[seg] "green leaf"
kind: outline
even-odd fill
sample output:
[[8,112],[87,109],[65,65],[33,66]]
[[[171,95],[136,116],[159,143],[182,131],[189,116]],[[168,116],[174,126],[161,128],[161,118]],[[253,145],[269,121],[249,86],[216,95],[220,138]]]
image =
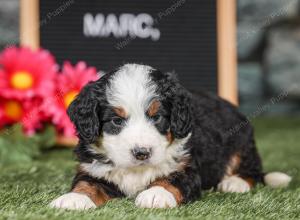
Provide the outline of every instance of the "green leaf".
[[44,130],[32,136],[26,136],[23,132],[21,125],[17,124],[13,126],[3,130],[0,133],[0,165],[15,163],[24,163],[32,161],[36,157],[40,155],[42,149],[52,147],[55,143],[55,129],[51,126],[46,127]]

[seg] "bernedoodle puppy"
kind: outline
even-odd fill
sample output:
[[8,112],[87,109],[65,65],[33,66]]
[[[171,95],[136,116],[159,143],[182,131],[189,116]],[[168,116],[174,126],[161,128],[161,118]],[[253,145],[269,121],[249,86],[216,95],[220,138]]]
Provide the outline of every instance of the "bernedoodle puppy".
[[78,171],[73,180],[71,191],[54,200],[50,205],[57,208],[74,209],[84,209],[95,208],[112,199],[125,197],[134,198],[136,206],[147,208],[163,208],[174,207],[200,198],[202,190],[214,188],[223,192],[247,193],[256,183],[261,183],[275,187],[287,186],[291,178],[285,174],[277,172],[267,174],[263,174],[261,161],[256,148],[253,134],[253,130],[246,117],[239,113],[236,107],[216,96],[205,93],[195,95],[191,93],[181,85],[173,74],[165,73],[146,65],[126,64],[97,80],[86,85],[68,109],[68,113],[77,130],[79,142],[75,150],[79,163]]

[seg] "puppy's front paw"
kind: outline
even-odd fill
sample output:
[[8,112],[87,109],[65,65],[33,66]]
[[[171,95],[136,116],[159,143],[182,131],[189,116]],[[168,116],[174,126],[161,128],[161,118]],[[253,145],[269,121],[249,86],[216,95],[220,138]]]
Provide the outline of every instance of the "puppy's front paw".
[[226,178],[219,183],[218,186],[218,190],[222,192],[230,192],[235,193],[233,192],[240,193],[244,193],[250,191],[250,186],[246,181],[239,177],[235,176],[231,176],[231,177]]
[[147,190],[141,192],[137,197],[135,201],[135,203],[138,207],[147,208],[169,208],[176,207],[177,205],[176,199],[174,198],[173,194],[166,190],[162,187],[158,186],[154,186]]
[[96,208],[96,206],[92,200],[86,195],[78,193],[72,192],[71,192],[61,196],[54,200],[50,203],[50,207],[55,208],[67,209],[72,210],[83,210],[92,208]]

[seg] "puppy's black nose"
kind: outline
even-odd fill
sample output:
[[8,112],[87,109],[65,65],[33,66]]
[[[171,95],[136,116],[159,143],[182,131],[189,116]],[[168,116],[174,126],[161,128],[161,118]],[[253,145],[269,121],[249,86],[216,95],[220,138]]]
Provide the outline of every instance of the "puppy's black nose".
[[133,156],[138,160],[145,160],[149,158],[150,158],[151,154],[151,150],[150,148],[140,147],[135,147],[132,151]]

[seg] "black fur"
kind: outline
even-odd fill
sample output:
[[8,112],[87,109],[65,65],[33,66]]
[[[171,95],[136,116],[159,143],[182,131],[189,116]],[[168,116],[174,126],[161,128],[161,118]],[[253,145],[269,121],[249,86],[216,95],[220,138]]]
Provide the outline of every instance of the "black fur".
[[108,111],[108,105],[107,101],[105,97],[105,89],[108,83],[110,76],[111,78],[116,71],[112,71],[112,72],[105,75],[100,80],[93,82],[88,83],[81,91],[79,95],[76,98],[71,104],[68,109],[68,114],[71,120],[75,125],[77,132],[79,138],[82,143],[89,144],[94,143],[99,136],[100,136],[103,124],[106,122],[105,116]]
[[[201,189],[209,189],[216,186],[221,181],[225,174],[225,170],[231,157],[238,153],[241,159],[241,163],[237,172],[241,177],[247,178],[251,178],[257,182],[262,182],[263,175],[261,161],[256,149],[253,134],[253,129],[249,123],[245,123],[246,117],[239,113],[236,107],[214,95],[205,93],[193,94],[182,87],[175,77],[171,74],[164,74],[157,70],[151,72],[152,79],[158,86],[158,92],[162,105],[160,110],[161,120],[156,126],[159,131],[164,134],[169,127],[173,136],[178,139],[186,137],[190,132],[192,135],[185,146],[190,154],[189,162],[183,171],[178,171],[166,177],[170,183],[177,187],[182,193],[185,203],[200,198]],[[105,87],[110,76],[115,73],[113,72],[103,77],[96,82],[90,83],[84,88],[68,110],[71,120],[75,123],[80,141],[78,146],[75,151],[80,162],[90,162],[95,159],[103,163],[110,163],[107,159],[105,155],[96,155],[88,151],[89,144],[94,143],[99,136],[101,136],[102,129],[106,129],[113,132],[119,132],[105,122],[105,114],[110,111],[105,98]],[[101,179],[95,179],[91,177],[79,175],[75,177],[73,184],[83,179],[101,185],[111,196],[124,196],[118,189],[118,187]],[[234,133],[232,129],[242,124]]]
[[171,131],[175,138],[183,138],[187,136],[192,130],[193,124],[193,117],[191,113],[191,109],[190,102],[191,98],[189,93],[179,83],[174,75],[168,73],[164,74],[158,70],[156,70],[151,73],[153,80],[157,83],[159,90],[157,91],[160,95],[162,100],[165,105],[170,112],[170,127]]
[[102,88],[98,86],[97,82],[94,83],[90,83],[84,87],[78,96],[71,104],[68,110],[68,114],[72,122],[75,124],[80,140],[85,143],[93,143],[96,137],[100,136],[100,126],[99,113],[100,111],[99,106],[101,102],[98,97],[103,97]]

